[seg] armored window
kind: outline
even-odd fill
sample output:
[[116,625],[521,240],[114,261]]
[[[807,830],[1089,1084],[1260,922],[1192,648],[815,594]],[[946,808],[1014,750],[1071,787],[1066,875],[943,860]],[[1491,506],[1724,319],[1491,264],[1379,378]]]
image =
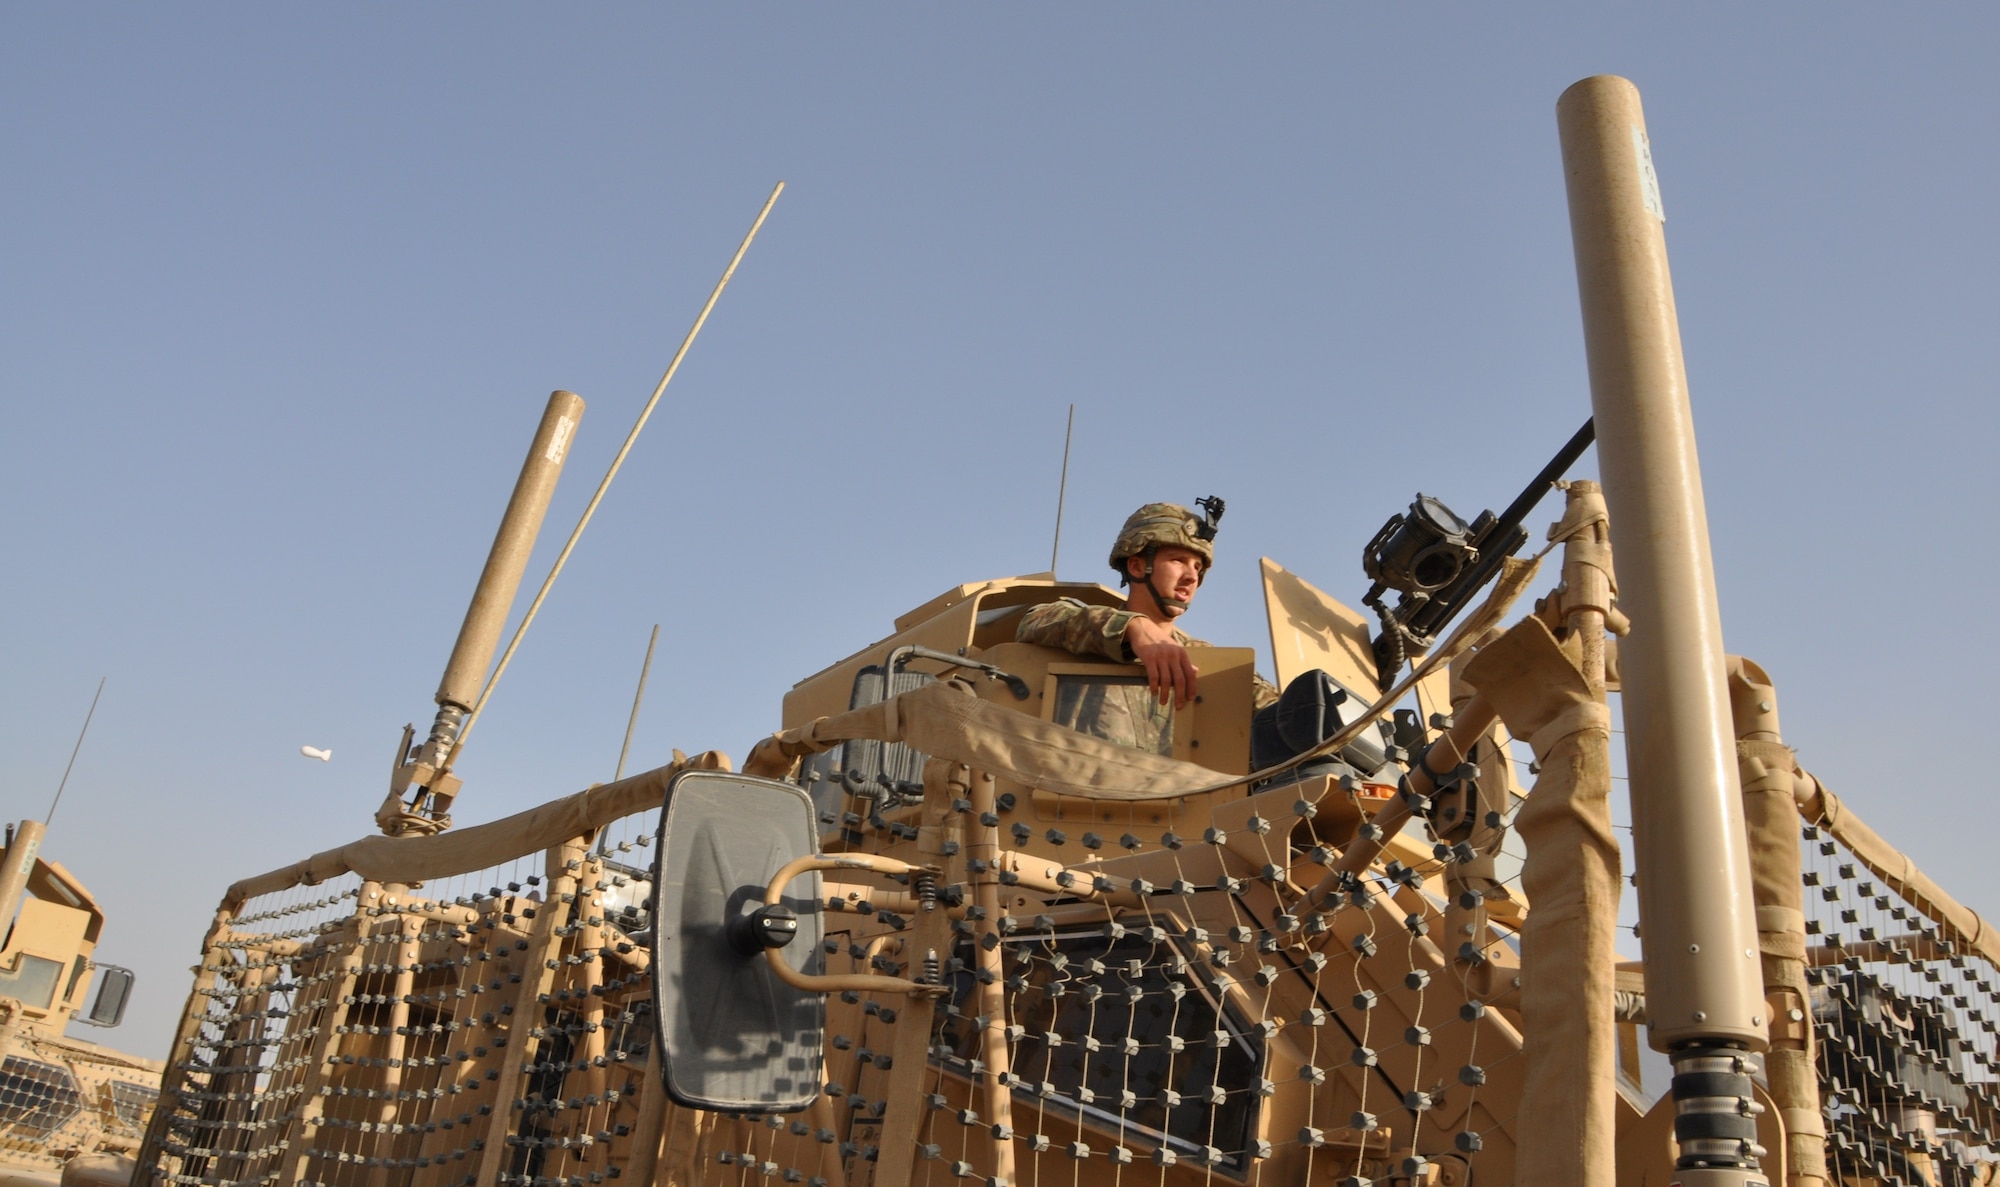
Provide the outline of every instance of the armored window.
[[[1100,929],[1011,939],[1000,945],[1008,1006],[1009,1050],[1018,1120],[1046,1106],[1067,1113],[1123,1142],[1136,1139],[1240,1174],[1248,1166],[1265,1054],[1263,1039],[1236,1019],[1203,973],[1168,941],[1151,942],[1123,928],[1115,939]],[[950,966],[956,1010],[945,1022],[946,1065],[968,1073],[980,1055],[980,1035],[972,1020],[979,1011],[974,956],[970,943],[961,945]]]
[[109,1081],[111,1112],[121,1126],[135,1132],[142,1129],[148,1114],[157,1101],[158,1093],[155,1087],[118,1080]]
[[[34,1139],[44,1138],[71,1118],[81,1108],[81,1097],[74,1079],[65,1067],[9,1056],[0,1063],[0,1125],[13,1130],[15,1134]],[[53,992],[53,975],[49,983]]]
[[[922,768],[927,756],[903,744],[856,738],[822,754],[808,757],[801,766],[800,783],[811,797],[821,826],[840,824],[850,828],[871,813],[922,797]],[[898,670],[885,683],[884,667],[872,664],[858,671],[850,696],[850,709],[862,708],[932,683],[936,678],[927,673]],[[849,839],[858,844],[859,833]]]
[[1108,741],[1162,756],[1171,756],[1173,739],[1173,707],[1159,702],[1142,676],[1095,674],[1057,674],[1055,702],[1052,717],[1053,722]]
[[64,966],[59,962],[21,953],[17,958],[13,970],[0,969],[0,996],[14,997],[30,1008],[48,1009],[52,1004]]

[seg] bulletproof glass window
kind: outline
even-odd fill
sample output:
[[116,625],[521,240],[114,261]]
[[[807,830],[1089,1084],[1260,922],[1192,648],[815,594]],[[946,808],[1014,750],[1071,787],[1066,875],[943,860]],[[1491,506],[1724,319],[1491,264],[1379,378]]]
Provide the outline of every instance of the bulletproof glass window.
[[1148,687],[1144,676],[1085,674],[1057,674],[1053,722],[1110,742],[1159,755],[1172,756],[1174,715],[1172,704],[1161,704]]
[[82,1099],[73,1076],[60,1066],[8,1056],[0,1064],[0,1133],[11,1128],[16,1135],[39,1139],[54,1131],[80,1110]]
[[1821,972],[1822,989],[1814,990],[1814,1015],[1822,1036],[1819,1061],[1847,1084],[1883,1084],[1887,1097],[1925,1102],[1943,1125],[1977,1127],[1968,1117],[1975,1109],[1965,1081],[1966,1053],[1972,1048],[1953,1023],[1950,1012],[1937,1000],[1905,994],[1873,975],[1855,972],[1839,973],[1829,969]]
[[47,1009],[52,1005],[64,966],[59,962],[25,954],[19,954],[12,969],[0,969],[0,996],[17,998],[30,1008]]
[[157,1101],[158,1092],[155,1087],[116,1080],[108,1082],[111,1101],[111,1113],[121,1127],[136,1132],[142,1129],[149,1114]]
[[[1242,1175],[1255,1132],[1265,1043],[1220,1003],[1214,984],[1168,940],[1149,941],[1138,931],[1119,928],[1115,939],[1101,929],[1015,938],[1001,943],[1002,970],[1008,992],[1011,1063],[1018,1109],[1054,1107],[1126,1142],[1134,1137],[1198,1160],[1210,1146],[1221,1153],[1217,1168]],[[948,966],[956,1009],[946,1020],[943,1037],[946,1066],[968,1073],[980,1055],[976,960],[968,941]]]
[[[800,782],[812,799],[818,822],[824,826],[840,823],[850,797],[871,802],[877,811],[922,797],[922,769],[927,756],[903,744],[856,738],[820,755],[809,756],[802,764]],[[932,674],[905,670],[897,672],[885,682],[883,666],[870,664],[857,673],[850,697],[850,710],[865,707],[935,682]],[[854,810],[858,818],[867,816],[868,805]]]

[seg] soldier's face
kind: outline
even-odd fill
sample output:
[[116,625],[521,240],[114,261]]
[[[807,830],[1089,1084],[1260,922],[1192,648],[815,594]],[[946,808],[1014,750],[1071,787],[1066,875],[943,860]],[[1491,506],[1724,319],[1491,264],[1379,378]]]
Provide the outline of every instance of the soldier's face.
[[[1172,546],[1162,546],[1155,551],[1153,558],[1152,583],[1165,597],[1180,604],[1161,607],[1172,617],[1182,613],[1199,588],[1203,562],[1199,555],[1188,549]],[[1143,558],[1134,557],[1129,563],[1129,570],[1135,578],[1142,578],[1145,571]]]

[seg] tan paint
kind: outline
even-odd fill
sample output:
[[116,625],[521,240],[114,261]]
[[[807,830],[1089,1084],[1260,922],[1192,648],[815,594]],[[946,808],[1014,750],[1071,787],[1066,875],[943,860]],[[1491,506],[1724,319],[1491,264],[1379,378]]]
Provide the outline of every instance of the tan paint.
[[1770,678],[1754,662],[1733,656],[1729,660],[1732,709],[1736,729],[1759,929],[1761,968],[1772,1036],[1764,1066],[1778,1116],[1785,1126],[1784,1151],[1789,1187],[1821,1187],[1827,1180],[1825,1135],[1810,1019],[1811,995],[1804,974],[1807,956],[1799,843],[1800,818],[1794,791],[1799,774],[1795,756],[1783,744],[1777,711],[1777,696]]
[[57,1069],[79,1095],[74,1108],[37,1137],[16,1125],[27,1117],[32,1096],[19,1082],[9,1081],[0,1115],[0,1180],[55,1182],[77,1159],[93,1159],[99,1169],[138,1150],[151,1108],[141,1109],[136,1126],[122,1119],[112,1107],[115,1086],[142,1090],[155,1088],[165,1068],[160,1062],[129,1055],[108,1046],[67,1036],[66,1027],[88,1009],[95,984],[93,959],[105,922],[103,911],[88,890],[69,872],[46,856],[44,824],[30,820],[15,827],[13,843],[0,857],[0,936],[0,970],[15,974],[53,967],[54,977],[44,996],[37,978],[0,983],[0,1056]]
[[0,935],[10,926],[20,905],[46,833],[46,827],[42,822],[30,819],[21,822],[13,829],[13,840],[0,858]]
[[[1202,654],[1203,702],[1176,719],[1173,770],[1049,789],[933,755],[922,800],[824,837],[844,908],[827,910],[829,1050],[813,1070],[846,1087],[787,1117],[730,1117],[667,1104],[656,1055],[640,1074],[602,1031],[646,1001],[644,951],[618,954],[618,921],[588,922],[604,867],[583,854],[595,831],[648,809],[684,762],[441,838],[369,838],[237,884],[210,932],[167,1080],[277,1046],[292,1066],[260,1089],[255,1075],[216,1071],[195,1111],[260,1129],[207,1131],[216,1150],[173,1163],[156,1125],[143,1183],[160,1161],[190,1177],[424,1186],[490,1185],[546,1157],[537,1179],[697,1186],[825,1180],[838,1187],[999,1183],[1014,1187],[1217,1187],[1221,1184],[1331,1186],[1350,1174],[1390,1187],[1605,1182],[1605,1102],[1616,1122],[1619,1184],[1715,1181],[1671,1172],[1671,1102],[1644,1116],[1635,1097],[1602,1093],[1609,1026],[1642,1015],[1647,986],[1602,943],[1602,914],[1569,915],[1561,858],[1608,870],[1596,802],[1539,831],[1566,808],[1562,779],[1544,777],[1516,824],[1539,854],[1532,911],[1518,890],[1465,907],[1461,893],[1502,889],[1485,854],[1446,866],[1435,845],[1491,843],[1467,822],[1516,796],[1493,700],[1437,670],[1413,686],[1424,712],[1455,716],[1411,786],[1426,792],[1475,747],[1493,798],[1439,796],[1442,813],[1417,827],[1389,787],[1345,786],[1325,778],[1253,791],[1246,783],[1249,652],[1215,647]],[[997,1082],[1001,1071],[1038,1075],[1040,1056],[999,1029],[1012,992],[990,980],[951,1005],[989,1020],[958,1052],[985,1063],[985,1076],[928,1056],[936,997],[870,971],[876,957],[910,969],[960,951],[989,976],[1007,967],[991,939],[999,913],[1048,917],[1059,930],[1161,926],[1174,953],[1216,974],[1190,990],[1266,1041],[1252,1149],[1240,1176],[1169,1152],[1101,1109],[1076,1116]],[[1620,102],[1628,166],[1644,126],[1616,80],[1591,80],[1564,102],[1593,382],[1611,477],[1640,531],[1667,522],[1664,554],[1628,599],[1634,633],[1678,631],[1695,658],[1658,641],[1633,703],[1714,709],[1676,683],[1716,639],[1662,244],[1629,204],[1657,219],[1657,187],[1579,170],[1614,168]],[[1118,591],[1035,575],[959,585],[896,619],[892,634],[798,683],[784,702],[785,736],[760,742],[755,772],[774,778],[848,733],[813,734],[815,720],[844,716],[856,672],[905,641],[997,662],[1042,693],[1017,704],[1002,686],[974,678],[977,706],[1047,723],[1054,679],[1066,673],[1133,670],[1014,643],[1011,610],[1062,595],[1116,605]],[[1594,709],[1615,665],[1601,632],[1625,627],[1596,524],[1569,538],[1563,582],[1531,623],[1575,640],[1559,692]],[[1281,680],[1318,665],[1358,690],[1373,686],[1366,620],[1268,561],[1264,586]],[[1850,960],[1940,954],[1958,942],[1990,959],[1993,937],[1807,776],[1793,772],[1789,788],[1945,935],[1842,947]],[[1709,844],[1718,790],[1673,769],[1642,818],[1658,882],[1703,866],[1658,848]],[[284,919],[235,914],[249,899],[347,874],[407,884],[369,887],[347,916],[295,935]],[[531,925],[519,893],[451,903],[451,878],[537,860],[554,880]],[[1727,927],[1740,883],[1690,881],[1647,931]],[[1649,950],[1655,1009],[1719,999],[1698,966]],[[1540,754],[1575,757],[1567,794],[1601,797],[1606,752],[1523,727]],[[930,866],[966,900],[931,910],[890,874]],[[1306,909],[1304,886],[1327,906],[1327,867],[1370,878],[1326,920]],[[484,1106],[476,1155],[464,1133],[414,1133],[413,1122]],[[1662,408],[1678,476],[1615,461],[1629,452],[1647,465]],[[299,982],[290,1013],[271,1022],[272,972],[290,962]],[[548,1087],[549,1032],[574,1035],[567,1081]],[[1777,1171],[1788,1148],[1775,1108],[1760,1124]],[[1578,1068],[1569,1094],[1543,1095],[1553,1069]],[[1772,794],[1783,786],[1768,762],[1744,790]],[[1669,589],[1693,573],[1695,624]],[[1619,399],[1645,408],[1635,427],[1602,408]],[[1484,1152],[1462,1157],[1453,1131],[1483,1134]],[[1499,642],[1497,610],[1463,638]],[[1698,769],[1707,744],[1666,731]],[[1004,792],[1015,804],[998,827],[982,819]],[[1427,1112],[1402,1108],[1404,1090],[1434,1095]],[[1565,1166],[1549,1149],[1573,1139],[1584,1153]],[[0,1033],[23,1024],[21,1011],[0,1003]],[[1170,800],[1146,780],[1188,779]],[[1072,1162],[1060,1146],[1073,1137],[1092,1149]],[[1349,1062],[1354,1043],[1370,1044],[1372,1065]],[[309,1162],[316,1142],[346,1157]],[[983,719],[987,739],[1021,737]],[[1599,991],[1622,991],[1614,1017]],[[400,1105],[375,1093],[422,1092]]]
[[1370,695],[1377,689],[1369,620],[1268,558],[1261,559],[1260,567],[1278,687],[1282,689],[1304,672],[1320,668],[1358,695]]
[[502,518],[436,693],[436,702],[469,711],[476,703],[480,687],[488,672],[544,518],[562,472],[586,404],[576,393],[559,390],[552,392]]

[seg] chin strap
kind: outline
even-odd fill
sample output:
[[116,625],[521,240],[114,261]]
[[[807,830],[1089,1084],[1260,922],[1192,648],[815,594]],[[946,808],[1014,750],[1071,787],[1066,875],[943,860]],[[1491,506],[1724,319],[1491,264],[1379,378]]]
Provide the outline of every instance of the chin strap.
[[1153,581],[1154,570],[1152,549],[1148,549],[1144,556],[1146,566],[1142,581],[1157,605],[1163,612],[1171,609],[1183,614],[1189,606],[1188,601],[1169,597],[1162,593]]

